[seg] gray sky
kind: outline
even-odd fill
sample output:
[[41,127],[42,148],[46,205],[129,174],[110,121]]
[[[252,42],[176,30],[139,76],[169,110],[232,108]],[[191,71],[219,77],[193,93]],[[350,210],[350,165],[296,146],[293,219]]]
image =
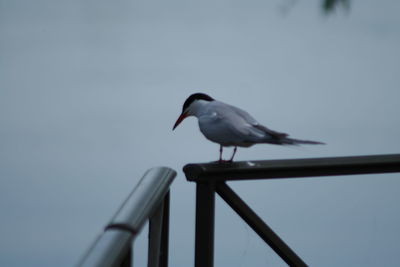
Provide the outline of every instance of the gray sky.
[[[246,109],[269,128],[290,133],[293,137],[324,141],[328,145],[296,148],[262,145],[238,151],[236,160],[293,158],[393,153],[400,152],[399,100],[400,68],[400,3],[396,1],[353,1],[350,13],[339,11],[336,15],[324,17],[319,9],[319,1],[299,1],[285,13],[281,12],[291,1],[116,1],[0,1],[0,212],[0,266],[70,266],[75,264],[146,170],[154,166],[170,166],[179,172],[172,188],[171,227],[171,266],[190,266],[193,261],[194,239],[194,184],[186,182],[181,170],[185,163],[217,160],[218,146],[207,141],[200,133],[195,119],[187,119],[172,133],[172,127],[187,96],[199,91]],[[233,187],[310,266],[395,266],[400,252],[399,211],[400,181],[397,174],[343,177],[231,183]],[[216,266],[284,266],[280,259],[217,197],[216,246]],[[138,263],[143,265],[146,243],[144,234],[136,244]]]

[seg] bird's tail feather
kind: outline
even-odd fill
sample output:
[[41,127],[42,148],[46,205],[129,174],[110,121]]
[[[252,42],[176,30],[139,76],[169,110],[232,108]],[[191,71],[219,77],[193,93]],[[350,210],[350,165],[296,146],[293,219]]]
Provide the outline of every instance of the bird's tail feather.
[[317,141],[305,140],[296,139],[290,138],[283,138],[280,140],[282,143],[283,144],[295,145],[300,144],[325,144],[325,143]]

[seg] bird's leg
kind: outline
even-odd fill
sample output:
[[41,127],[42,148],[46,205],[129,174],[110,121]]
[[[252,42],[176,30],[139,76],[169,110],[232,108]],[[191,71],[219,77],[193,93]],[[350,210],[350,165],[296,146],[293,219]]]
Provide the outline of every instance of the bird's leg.
[[232,162],[234,157],[237,150],[237,146],[235,146],[233,152],[233,153],[229,161],[230,162]]
[[219,161],[220,163],[223,162],[222,157],[223,150],[223,146],[221,145],[220,144],[220,148],[219,153],[220,151]]

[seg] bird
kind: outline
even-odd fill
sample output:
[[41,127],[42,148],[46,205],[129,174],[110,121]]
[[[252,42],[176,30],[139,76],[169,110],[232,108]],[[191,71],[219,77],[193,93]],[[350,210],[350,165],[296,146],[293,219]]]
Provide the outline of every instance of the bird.
[[[202,134],[209,140],[220,145],[218,163],[228,162],[232,163],[238,147],[249,147],[258,144],[291,145],[310,144],[326,144],[322,142],[290,138],[288,134],[272,130],[261,124],[248,113],[244,110],[234,106],[217,100],[204,93],[194,93],[187,98],[183,104],[182,111],[175,123],[172,129],[173,131],[186,117],[195,116],[198,120],[199,128]],[[229,160],[222,160],[223,147],[233,147],[234,147],[232,155]]]

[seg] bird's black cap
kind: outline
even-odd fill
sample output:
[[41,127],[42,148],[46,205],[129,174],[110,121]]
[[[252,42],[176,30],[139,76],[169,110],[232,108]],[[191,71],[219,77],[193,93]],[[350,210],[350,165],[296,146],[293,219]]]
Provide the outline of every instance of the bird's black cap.
[[206,94],[200,93],[196,93],[189,96],[184,103],[182,111],[185,111],[187,107],[189,107],[191,103],[192,103],[196,100],[214,101],[214,99],[208,95]]

